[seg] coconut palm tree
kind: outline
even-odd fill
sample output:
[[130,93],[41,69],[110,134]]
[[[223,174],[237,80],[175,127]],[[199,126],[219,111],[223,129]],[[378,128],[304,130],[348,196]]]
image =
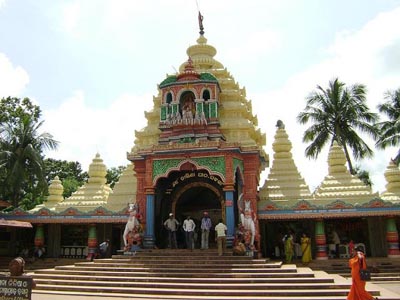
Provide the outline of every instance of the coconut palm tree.
[[328,143],[331,145],[336,140],[338,144],[342,146],[344,150],[350,173],[355,174],[348,149],[352,149],[353,158],[358,159],[372,156],[373,152],[357,133],[359,131],[367,134],[376,139],[378,134],[378,130],[374,125],[378,119],[378,115],[369,111],[366,101],[366,88],[363,84],[358,84],[348,87],[337,78],[329,82],[329,86],[325,89],[320,86],[306,98],[307,102],[305,109],[297,117],[298,123],[305,124],[311,121],[312,125],[304,132],[303,141],[312,143],[306,148],[305,153],[307,157],[317,158],[324,146]]
[[7,197],[15,208],[18,206],[25,192],[27,186],[32,186],[32,184],[46,188],[47,186],[43,171],[43,162],[42,151],[46,149],[56,149],[58,144],[49,133],[38,133],[43,122],[36,122],[31,116],[24,116],[18,123],[10,122],[2,123],[0,134],[0,169],[4,171],[2,179],[5,181],[0,184],[5,188],[2,195]]
[[[377,148],[384,149],[389,146],[398,146],[400,143],[400,88],[394,91],[389,91],[385,93],[386,102],[377,106],[379,111],[387,116],[389,120],[380,122],[377,125],[381,132],[381,134],[376,143]],[[394,160],[399,165],[400,160],[400,148]]]

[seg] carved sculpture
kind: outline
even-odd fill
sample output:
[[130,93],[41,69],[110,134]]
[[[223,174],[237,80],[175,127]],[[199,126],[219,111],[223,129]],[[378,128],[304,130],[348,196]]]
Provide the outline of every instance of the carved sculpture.
[[[251,203],[249,200],[245,200],[247,201],[244,201],[244,209],[242,206],[240,216],[244,232],[244,237],[246,246],[248,246],[252,248],[254,245],[255,236],[256,232],[255,221],[253,215],[253,211],[251,207]],[[242,193],[239,198],[239,205],[240,203],[243,207]]]
[[140,245],[141,239],[141,228],[139,220],[138,207],[136,204],[129,204],[129,215],[128,219],[123,235],[123,239],[125,247],[125,250],[129,250],[133,244]]

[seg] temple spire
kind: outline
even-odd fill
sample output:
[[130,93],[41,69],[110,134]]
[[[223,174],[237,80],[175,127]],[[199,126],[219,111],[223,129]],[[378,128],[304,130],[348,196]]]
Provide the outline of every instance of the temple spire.
[[200,32],[199,30],[200,35],[204,35],[203,19],[203,16],[202,16],[200,11],[199,10],[198,17],[199,26]]

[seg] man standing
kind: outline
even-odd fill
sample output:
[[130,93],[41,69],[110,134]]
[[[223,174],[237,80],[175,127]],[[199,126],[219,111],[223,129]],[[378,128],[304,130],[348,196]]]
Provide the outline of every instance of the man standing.
[[334,245],[335,243],[335,252],[336,252],[335,254],[336,258],[340,258],[340,253],[339,249],[340,243],[340,239],[338,234],[335,229],[334,231],[333,229],[332,234],[332,241]]
[[177,248],[176,236],[176,232],[179,225],[179,223],[174,217],[172,213],[171,214],[170,212],[169,217],[164,223],[164,225],[168,232],[168,248]]
[[194,230],[196,226],[194,222],[189,215],[187,218],[184,222],[183,224],[183,228],[185,232],[185,237],[187,249],[193,250],[193,244]]
[[201,221],[201,249],[208,249],[209,247],[209,233],[212,226],[212,223],[210,218],[208,214],[208,212],[204,212],[203,215],[203,217]]
[[227,228],[225,224],[223,223],[222,219],[219,219],[219,223],[217,224],[215,228],[216,234],[217,239],[218,251],[219,256],[222,256],[224,252],[226,245],[226,234]]

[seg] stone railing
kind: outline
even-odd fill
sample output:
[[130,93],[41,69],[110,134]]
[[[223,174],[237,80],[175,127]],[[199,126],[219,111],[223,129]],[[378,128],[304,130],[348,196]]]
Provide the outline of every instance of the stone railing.
[[88,252],[88,248],[87,246],[77,245],[70,245],[72,246],[67,245],[63,245],[62,247],[61,245],[61,252],[60,256],[66,258],[84,258],[87,256]]

